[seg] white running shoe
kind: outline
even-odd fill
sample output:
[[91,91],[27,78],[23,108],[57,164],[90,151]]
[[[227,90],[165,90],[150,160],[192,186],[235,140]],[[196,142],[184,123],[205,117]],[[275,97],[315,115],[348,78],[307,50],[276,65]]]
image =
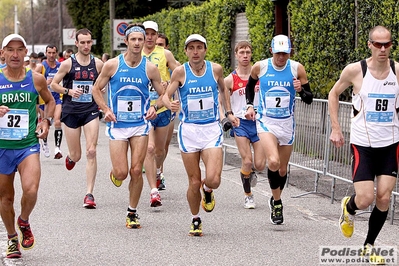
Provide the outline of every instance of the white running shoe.
[[42,144],[42,149],[44,153],[45,157],[48,157],[46,158],[50,157],[50,152],[49,148],[48,143],[43,141]]
[[61,159],[63,156],[61,151],[59,147],[56,147],[54,152],[55,156],[54,154],[54,159]]
[[255,209],[256,205],[254,201],[254,199],[253,195],[249,196],[245,196],[245,200],[244,207],[246,209]]

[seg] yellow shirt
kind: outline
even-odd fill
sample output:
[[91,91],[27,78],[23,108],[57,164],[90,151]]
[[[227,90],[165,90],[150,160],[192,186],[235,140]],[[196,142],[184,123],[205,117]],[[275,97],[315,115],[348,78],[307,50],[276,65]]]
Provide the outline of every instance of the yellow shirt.
[[[165,54],[164,48],[156,45],[153,51],[149,54],[148,55],[144,53],[144,50],[142,50],[142,55],[146,57],[149,61],[155,64],[160,72],[161,78],[161,80],[165,82],[169,82],[170,80],[170,74],[169,70],[167,66],[167,62]],[[161,107],[156,113],[160,113],[168,109],[165,108],[167,107]],[[150,104],[155,104],[156,100],[152,100]]]

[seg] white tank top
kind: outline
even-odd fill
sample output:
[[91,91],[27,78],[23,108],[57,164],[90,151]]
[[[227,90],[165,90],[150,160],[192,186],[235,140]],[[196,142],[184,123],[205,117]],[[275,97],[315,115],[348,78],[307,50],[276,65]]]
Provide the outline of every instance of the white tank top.
[[399,88],[396,76],[391,67],[389,74],[385,79],[379,80],[373,77],[366,67],[366,72],[363,76],[363,81],[362,86],[358,94],[352,96],[352,100],[353,108],[350,139],[350,143],[365,147],[386,147],[399,141],[399,124],[398,115],[396,110],[399,106],[398,100]]

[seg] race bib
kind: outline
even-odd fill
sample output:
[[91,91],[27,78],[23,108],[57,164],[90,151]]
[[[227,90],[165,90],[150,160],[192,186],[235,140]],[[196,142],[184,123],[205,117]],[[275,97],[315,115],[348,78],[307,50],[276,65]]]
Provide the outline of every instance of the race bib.
[[290,104],[290,93],[288,92],[284,92],[270,91],[265,94],[266,104],[266,114],[268,117],[281,118],[289,117],[290,116],[290,112],[289,108]]
[[23,139],[27,137],[29,132],[29,114],[28,110],[22,109],[10,109],[10,111],[0,118],[0,139],[9,140],[19,140]]
[[91,81],[76,81],[74,80],[73,82],[72,89],[75,89],[80,90],[84,93],[78,98],[72,98],[72,101],[77,102],[81,102],[85,103],[92,102],[92,94],[93,82]]
[[[50,84],[53,79],[55,75],[55,73],[49,73],[47,77],[47,81],[50,81]],[[54,92],[51,88],[49,83],[48,85],[48,90],[49,88],[50,92]]]
[[142,108],[141,97],[139,96],[118,96],[117,103],[117,121],[130,122],[137,122],[142,120],[143,119]]
[[193,95],[188,95],[187,99],[188,103],[188,116],[189,120],[204,120],[215,117],[214,108],[214,100],[213,95],[210,91],[209,93],[205,93]]
[[394,114],[395,108],[395,94],[380,94],[370,93],[368,96],[369,99],[367,103],[366,110],[366,121],[369,123],[379,123],[389,124],[393,123]]

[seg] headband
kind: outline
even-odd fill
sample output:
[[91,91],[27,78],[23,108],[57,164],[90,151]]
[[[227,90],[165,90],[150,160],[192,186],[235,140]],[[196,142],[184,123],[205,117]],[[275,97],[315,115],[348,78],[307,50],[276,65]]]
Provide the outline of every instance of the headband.
[[133,32],[139,32],[143,34],[145,37],[145,30],[138,26],[134,26],[132,27],[127,30],[126,30],[125,35],[127,38],[129,34]]

